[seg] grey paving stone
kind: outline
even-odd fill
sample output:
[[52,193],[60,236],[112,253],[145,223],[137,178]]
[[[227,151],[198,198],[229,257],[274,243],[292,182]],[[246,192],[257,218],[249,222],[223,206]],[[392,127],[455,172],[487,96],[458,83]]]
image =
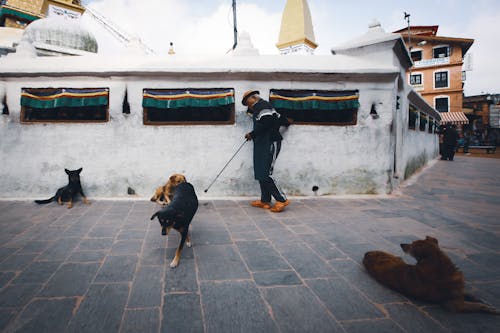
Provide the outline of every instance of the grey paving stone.
[[230,235],[226,228],[220,227],[213,227],[209,229],[200,230],[196,227],[194,227],[192,232],[196,231],[196,236],[195,240],[196,244],[201,245],[210,245],[231,244],[232,242]]
[[384,306],[388,312],[391,319],[395,321],[401,327],[409,332],[422,333],[434,332],[438,333],[447,331],[445,328],[429,316],[414,306],[409,304],[389,304]]
[[163,308],[162,309],[162,319],[160,332],[164,333],[171,332],[184,332],[188,333],[193,332],[193,333],[204,332],[204,328],[200,302],[200,297],[198,294],[190,293],[182,293],[180,294],[169,294],[165,295]]
[[18,284],[27,283],[45,283],[54,273],[60,265],[62,263],[59,261],[55,262],[49,261],[51,262],[33,262],[28,266],[21,273],[12,283]]
[[127,306],[129,308],[139,308],[158,307],[161,305],[162,297],[162,279],[164,272],[164,268],[159,266],[140,266],[135,274],[135,276]]
[[29,242],[26,245],[18,251],[17,254],[28,254],[37,253],[37,254],[41,253],[47,249],[48,247],[52,245],[52,241],[41,241],[33,240]]
[[252,241],[248,242],[237,242],[236,244],[247,265],[252,272],[272,270],[285,270],[291,268],[271,245],[269,241]]
[[137,261],[138,261],[137,256],[131,255],[133,256],[107,256],[102,266],[99,270],[95,279],[95,282],[108,282],[106,283],[115,282],[128,282],[132,281],[135,272]]
[[125,255],[140,254],[142,247],[142,240],[132,239],[134,240],[119,240],[114,243],[111,249],[110,254],[113,255]]
[[0,293],[0,308],[6,307],[9,308],[14,308],[21,307],[27,304],[31,299],[41,288],[41,284],[11,284],[5,287]]
[[477,289],[477,292],[473,294],[498,309],[500,309],[500,282],[493,282],[491,283],[482,283],[474,285]]
[[338,278],[336,279],[328,279],[306,280],[306,283],[321,300],[335,317],[339,320],[347,320],[372,319],[384,317],[383,313],[362,294],[358,291],[350,284],[343,279]]
[[114,237],[119,229],[119,226],[111,226],[95,225],[88,233],[88,237],[95,238]]
[[27,267],[30,263],[31,264],[38,255],[39,254],[31,254],[21,255],[13,254],[2,262],[1,264],[0,262],[0,271],[20,271]]
[[56,241],[45,251],[36,259],[43,261],[65,260],[78,245],[81,241],[80,238],[61,238]]
[[261,287],[289,285],[298,285],[302,284],[302,282],[297,275],[293,270],[282,270],[280,271],[276,271],[254,272],[253,275],[254,279],[257,285]]
[[14,278],[16,274],[13,272],[0,272],[0,289],[1,289]]
[[207,332],[226,332],[230,333],[235,332],[277,332],[278,330],[268,310],[255,285],[251,282],[245,282],[227,281],[220,283],[202,282],[201,287],[202,301],[207,330]]
[[14,319],[17,314],[18,314],[17,310],[11,309],[4,309],[0,308],[0,330],[4,331],[4,330],[12,319]]
[[290,244],[278,249],[285,258],[301,276],[303,278],[313,278],[332,277],[337,275],[330,266],[316,255],[313,251],[302,244]]
[[266,238],[260,231],[254,230],[256,231],[233,232],[231,233],[232,239],[235,241],[248,241],[263,240]]
[[[20,249],[16,248],[12,248],[4,247],[0,247],[0,262],[1,262],[10,256],[14,253]],[[0,243],[1,244],[3,245],[5,243]]]
[[141,266],[142,265],[157,265],[161,266],[165,264],[166,260],[166,249],[165,247],[155,248],[151,248],[144,246],[143,252],[141,254],[139,258]]
[[79,296],[83,296],[89,287],[96,274],[97,271],[100,265],[97,263],[68,263],[61,266],[47,283],[47,284],[42,290],[39,295],[43,297],[58,297]]
[[347,255],[334,246],[331,242],[316,236],[312,238],[309,234],[302,237],[303,241],[325,260],[346,259]]
[[432,317],[451,331],[457,333],[484,332],[494,332],[499,330],[500,326],[500,317],[498,316],[485,314],[473,313],[462,314],[452,313],[438,306],[426,307],[425,310]]
[[97,285],[92,285],[79,306],[75,314],[68,325],[67,332],[76,332],[80,333],[87,332],[91,333],[98,332],[117,332],[121,324],[122,319],[125,306],[129,292],[129,288],[128,284],[101,284]]
[[107,252],[103,251],[75,251],[67,258],[66,262],[81,262],[83,263],[88,262],[102,262],[107,254]]
[[196,275],[195,259],[185,258],[181,257],[179,265],[174,269],[167,267],[165,271],[165,293],[194,292],[198,292],[199,288]]
[[408,300],[400,294],[385,287],[369,276],[363,267],[356,263],[350,260],[335,260],[330,262],[334,269],[365,294],[370,299],[375,303],[380,303],[403,302]]
[[221,245],[199,246],[200,245],[194,247],[199,271],[199,276],[200,280],[216,280],[239,279],[248,279],[250,276],[244,264],[236,250],[234,245]]
[[117,239],[120,240],[126,240],[135,239],[140,240],[144,239],[146,234],[146,230],[144,229],[126,229],[128,230],[123,230],[118,234]]
[[13,324],[8,328],[11,330],[17,332],[44,332],[48,333],[59,332],[63,332],[72,316],[72,312],[77,302],[76,298],[65,298],[63,299],[36,299],[25,308]]
[[380,247],[370,243],[347,243],[343,244],[337,245],[340,250],[348,255],[348,257],[357,262],[360,264],[362,263],[364,256],[365,253],[369,251],[376,250],[380,250]]
[[291,286],[287,287],[266,288],[261,290],[272,309],[273,316],[282,332],[343,332],[342,328],[319,302],[313,294],[306,288],[302,286]]
[[78,251],[91,251],[108,250],[112,247],[114,240],[113,238],[84,238],[86,239],[82,239],[78,247],[77,248]]
[[135,333],[139,332],[144,333],[157,333],[159,329],[160,325],[160,312],[158,308],[154,308],[152,309],[140,309],[126,310],[124,316],[123,322],[120,331],[122,333]]
[[348,333],[371,333],[375,332],[380,333],[403,333],[407,331],[405,331],[393,321],[389,319],[383,319],[379,320],[372,320],[358,321],[343,323],[341,324]]

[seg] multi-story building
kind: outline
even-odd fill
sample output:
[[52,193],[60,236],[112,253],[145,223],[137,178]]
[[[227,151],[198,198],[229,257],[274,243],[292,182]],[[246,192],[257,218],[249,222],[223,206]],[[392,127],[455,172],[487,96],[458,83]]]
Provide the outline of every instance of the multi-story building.
[[29,23],[45,16],[55,15],[62,16],[67,16],[75,18],[79,17],[85,10],[80,0],[0,0],[0,27],[20,28],[22,29],[28,25]]
[[438,26],[411,26],[394,32],[401,34],[410,52],[414,64],[407,72],[407,79],[410,85],[424,97],[428,103],[441,112],[461,112],[456,114],[450,114],[443,117],[457,119],[454,123],[466,122],[466,119],[462,112],[463,90],[465,75],[463,69],[464,57],[475,40],[471,39],[437,36]]
[[491,144],[491,143],[500,144],[500,94],[483,94],[481,95],[477,95],[464,97],[463,102],[464,110],[469,121],[468,131],[475,136],[479,136],[478,141],[486,141]]

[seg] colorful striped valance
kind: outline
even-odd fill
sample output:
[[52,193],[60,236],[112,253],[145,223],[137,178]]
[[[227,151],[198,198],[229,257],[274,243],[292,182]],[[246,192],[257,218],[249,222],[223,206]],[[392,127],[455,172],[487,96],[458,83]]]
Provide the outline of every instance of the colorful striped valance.
[[234,89],[185,89],[181,90],[149,89],[143,89],[143,107],[147,107],[165,109],[191,107],[216,107],[234,104]]
[[340,110],[350,110],[359,108],[359,96],[358,91],[314,91],[302,90],[298,91],[290,90],[271,90],[270,95],[270,101],[273,106],[278,109],[282,108],[294,110],[308,110],[312,109],[321,110],[329,110],[333,111]]
[[21,95],[21,106],[42,109],[50,109],[62,107],[75,107],[98,106],[104,106],[109,104],[109,88],[84,89],[62,88],[55,88],[53,89],[23,89]]

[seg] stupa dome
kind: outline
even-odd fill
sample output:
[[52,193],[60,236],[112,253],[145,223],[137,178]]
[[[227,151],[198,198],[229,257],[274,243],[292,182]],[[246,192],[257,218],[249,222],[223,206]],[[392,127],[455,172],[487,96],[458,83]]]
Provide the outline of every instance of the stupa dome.
[[84,28],[79,19],[72,19],[57,17],[49,17],[34,21],[26,27],[23,35],[23,39],[27,40],[33,44],[36,48],[63,54],[65,53],[70,54],[93,53],[97,53],[98,45],[95,36]]

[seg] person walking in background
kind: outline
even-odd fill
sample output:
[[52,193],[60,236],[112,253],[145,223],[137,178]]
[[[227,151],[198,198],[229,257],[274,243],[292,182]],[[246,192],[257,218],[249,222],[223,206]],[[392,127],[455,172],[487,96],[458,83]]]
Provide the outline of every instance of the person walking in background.
[[[281,145],[282,137],[279,131],[280,126],[289,126],[290,122],[287,118],[279,114],[270,103],[259,96],[259,91],[252,90],[244,93],[242,100],[242,104],[248,107],[247,113],[252,114],[253,124],[253,130],[245,135],[246,140],[252,140],[254,145],[253,152],[253,162],[255,179],[259,181],[261,192],[261,199],[250,202],[251,206],[265,209],[269,209],[273,212],[282,212],[290,202],[275,180],[272,175],[275,162],[281,149]],[[272,196],[276,201],[275,205],[271,206]]]
[[456,148],[457,147],[458,133],[455,125],[451,126],[452,125],[447,125],[446,131],[445,131],[443,139],[443,146],[444,154],[441,159],[453,161]]

